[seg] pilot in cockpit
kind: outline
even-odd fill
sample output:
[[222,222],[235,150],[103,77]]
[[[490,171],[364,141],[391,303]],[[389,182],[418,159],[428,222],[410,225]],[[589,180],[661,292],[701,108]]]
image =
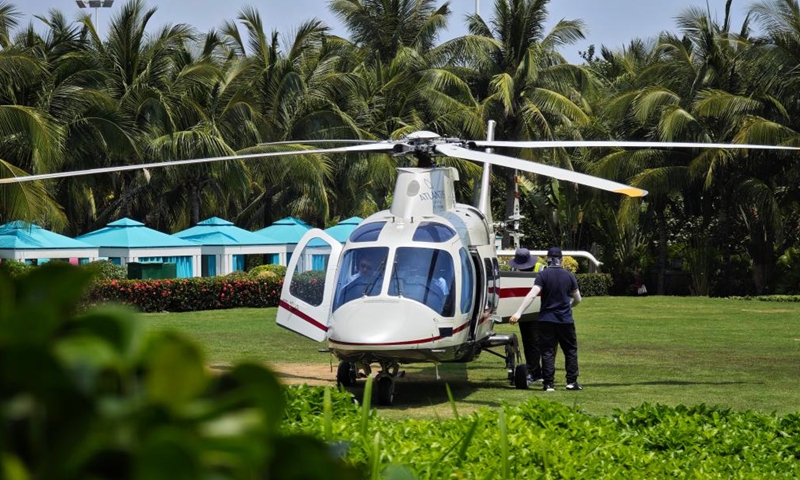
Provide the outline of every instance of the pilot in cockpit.
[[342,286],[342,295],[343,303],[345,303],[365,295],[372,295],[376,294],[375,289],[380,290],[380,283],[375,280],[378,280],[376,271],[377,265],[374,256],[363,252],[358,258],[356,272],[350,275]]

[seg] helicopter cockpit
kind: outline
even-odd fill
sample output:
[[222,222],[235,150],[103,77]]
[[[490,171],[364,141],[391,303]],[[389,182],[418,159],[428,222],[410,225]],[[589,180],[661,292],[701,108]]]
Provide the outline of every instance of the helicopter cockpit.
[[395,259],[389,282],[388,296],[408,298],[424,304],[443,317],[452,317],[454,313],[453,303],[454,291],[454,270],[452,256],[447,251],[430,248],[412,247],[401,247],[396,250]]
[[[453,238],[457,233],[449,226],[436,222],[422,222],[415,230],[412,242],[420,245],[397,247],[391,251],[385,246],[368,246],[346,250],[341,259],[332,311],[336,311],[340,307],[358,298],[379,296],[384,290],[384,282],[389,282],[385,295],[410,299],[425,305],[442,317],[452,317],[455,313],[455,269],[452,255],[446,250],[432,247],[430,243],[443,243]],[[354,231],[350,238],[351,243],[361,243],[377,241],[385,222],[377,222],[363,225]]]

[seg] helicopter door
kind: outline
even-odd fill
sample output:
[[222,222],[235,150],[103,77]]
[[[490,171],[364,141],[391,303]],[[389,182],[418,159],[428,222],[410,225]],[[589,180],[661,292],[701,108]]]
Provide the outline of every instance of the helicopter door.
[[485,300],[485,284],[486,280],[485,273],[482,267],[482,263],[479,255],[475,252],[472,252],[472,260],[475,271],[475,279],[473,296],[473,313],[470,322],[470,331],[469,336],[470,340],[474,340],[478,323],[485,312],[484,304]]
[[298,244],[287,267],[287,271],[282,290],[277,315],[277,324],[318,342],[325,339],[328,328],[328,322],[332,297],[335,285],[335,274],[343,245],[320,229],[312,229],[304,235]]

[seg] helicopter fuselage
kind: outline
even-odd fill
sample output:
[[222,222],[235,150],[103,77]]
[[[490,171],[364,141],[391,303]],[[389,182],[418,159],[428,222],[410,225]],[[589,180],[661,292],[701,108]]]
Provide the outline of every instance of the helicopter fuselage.
[[[362,363],[460,362],[470,360],[480,353],[481,347],[493,335],[492,326],[501,319],[496,312],[500,301],[499,268],[495,252],[493,229],[484,214],[475,207],[456,203],[453,187],[458,172],[451,168],[405,168],[399,170],[391,208],[374,214],[362,221],[350,235],[343,247],[331,239],[324,241],[324,233],[318,230],[300,243],[288,271],[278,315],[278,324],[316,340],[327,340],[331,352],[341,360]],[[329,256],[325,269],[324,292],[317,292],[320,276],[308,276],[316,257],[327,252]],[[317,270],[322,270],[323,263],[317,258]]]

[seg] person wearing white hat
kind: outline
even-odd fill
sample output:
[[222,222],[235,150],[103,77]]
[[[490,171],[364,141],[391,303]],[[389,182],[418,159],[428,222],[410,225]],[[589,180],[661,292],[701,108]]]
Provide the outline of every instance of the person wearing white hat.
[[538,274],[530,291],[526,296],[517,312],[510,317],[510,323],[517,323],[524,312],[540,292],[542,297],[539,318],[541,337],[540,346],[541,350],[543,385],[543,391],[554,391],[555,359],[556,349],[559,344],[565,356],[566,390],[582,390],[583,388],[578,382],[578,346],[572,309],[582,300],[575,275],[562,267],[562,253],[560,248],[553,247],[548,250],[547,259],[547,268]]
[[[527,367],[528,369],[528,384],[542,381],[542,375],[540,345],[540,331],[538,319],[538,312],[521,315],[519,323],[520,335]],[[520,248],[515,251],[515,257],[508,262],[509,266],[515,270],[524,271],[532,271],[539,272],[544,266],[537,258],[531,255],[529,250],[525,248]]]

